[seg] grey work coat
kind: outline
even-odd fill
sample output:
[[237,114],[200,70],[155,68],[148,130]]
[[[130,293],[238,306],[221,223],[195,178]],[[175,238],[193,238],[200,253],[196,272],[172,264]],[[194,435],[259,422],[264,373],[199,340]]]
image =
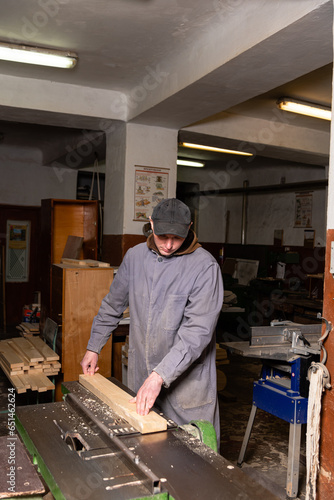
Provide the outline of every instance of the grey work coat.
[[128,387],[137,393],[146,378],[154,371],[160,375],[164,382],[157,404],[166,415],[180,425],[193,420],[204,419],[214,423],[219,440],[219,416],[216,385],[215,328],[223,300],[223,286],[220,268],[210,253],[200,247],[191,253],[167,257],[161,256],[148,248],[145,242],[130,249],[126,254],[107,295],[103,300],[99,311],[93,322],[88,349],[99,353],[120,320],[126,307],[130,305],[130,324],[128,366]]

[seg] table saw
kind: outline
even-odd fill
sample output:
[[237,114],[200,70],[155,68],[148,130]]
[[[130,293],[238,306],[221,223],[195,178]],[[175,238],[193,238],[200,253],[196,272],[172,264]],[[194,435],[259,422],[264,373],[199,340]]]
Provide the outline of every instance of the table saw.
[[[57,499],[75,500],[88,500],[153,498],[159,500],[173,499],[177,500],[198,499],[254,500],[260,498],[274,500],[278,498],[204,443],[217,439],[213,427],[208,422],[198,421],[181,428],[167,418],[167,431],[143,434],[137,431],[101,400],[77,382],[63,383],[64,401],[16,408],[17,430],[53,495]],[[111,379],[114,383],[121,385],[115,379]]]

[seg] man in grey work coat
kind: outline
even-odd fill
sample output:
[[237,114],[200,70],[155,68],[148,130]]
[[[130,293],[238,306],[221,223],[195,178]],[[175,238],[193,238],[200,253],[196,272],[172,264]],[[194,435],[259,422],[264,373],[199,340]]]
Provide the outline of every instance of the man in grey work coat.
[[170,418],[180,425],[199,419],[208,420],[214,424],[219,444],[220,429],[216,379],[216,349],[215,328],[223,301],[223,284],[220,268],[212,255],[201,247],[194,232],[190,229],[191,217],[189,208],[179,200],[172,198],[161,201],[154,209],[151,219],[152,232],[146,243],[142,243],[128,250],[94,321],[86,353],[81,363],[84,374],[93,374],[97,371],[98,355],[122,317],[122,313],[129,304],[131,318],[130,325],[128,361],[128,385],[137,395],[132,400],[139,415],[146,415],[155,403]]

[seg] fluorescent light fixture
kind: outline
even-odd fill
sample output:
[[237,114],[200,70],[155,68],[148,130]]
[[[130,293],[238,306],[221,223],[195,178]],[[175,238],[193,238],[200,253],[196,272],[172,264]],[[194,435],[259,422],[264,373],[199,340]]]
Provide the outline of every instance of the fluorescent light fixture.
[[310,103],[299,101],[293,99],[287,98],[282,98],[277,101],[277,105],[279,109],[296,113],[308,116],[327,120],[331,121],[331,110],[328,108]]
[[41,48],[19,45],[4,43],[0,42],[0,60],[39,65],[70,69],[76,65],[77,59],[77,55],[72,52]]
[[185,166],[196,167],[204,167],[205,165],[204,163],[195,161],[185,160],[177,159],[177,165]]
[[240,151],[228,149],[219,148],[196,144],[192,143],[183,142],[179,144],[181,147],[185,147],[190,148],[216,152],[223,153],[239,155],[246,156],[253,156],[253,154],[251,153]]

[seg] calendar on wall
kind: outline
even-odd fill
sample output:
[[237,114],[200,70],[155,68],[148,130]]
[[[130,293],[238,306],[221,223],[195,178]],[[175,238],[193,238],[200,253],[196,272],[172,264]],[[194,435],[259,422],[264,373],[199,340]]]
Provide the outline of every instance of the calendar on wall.
[[155,206],[164,199],[168,198],[168,183],[169,169],[151,167],[135,166],[135,182],[134,205],[134,220],[147,222]]

